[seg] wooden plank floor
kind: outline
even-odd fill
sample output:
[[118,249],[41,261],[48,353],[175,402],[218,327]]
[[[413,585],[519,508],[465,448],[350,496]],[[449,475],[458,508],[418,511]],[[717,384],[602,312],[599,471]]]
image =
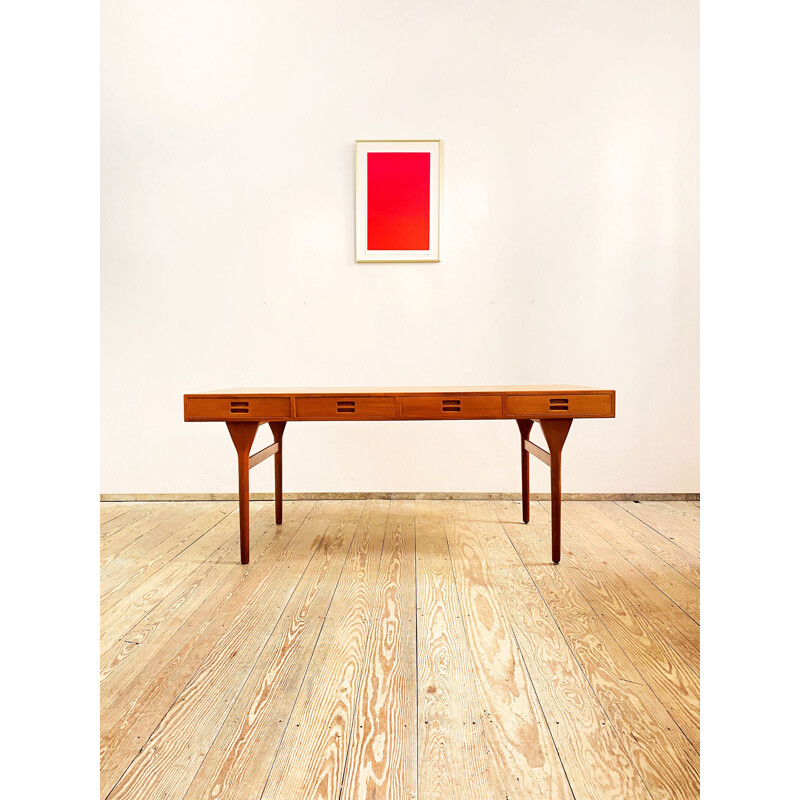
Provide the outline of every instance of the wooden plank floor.
[[565,502],[562,563],[549,563],[549,503],[532,503],[530,524],[522,525],[520,504],[508,501],[306,500],[284,502],[284,525],[275,527],[272,502],[251,503],[251,562],[239,564],[237,506],[230,502],[101,503],[101,798],[112,800],[279,800],[478,799],[677,800],[699,797],[699,503],[685,502]]

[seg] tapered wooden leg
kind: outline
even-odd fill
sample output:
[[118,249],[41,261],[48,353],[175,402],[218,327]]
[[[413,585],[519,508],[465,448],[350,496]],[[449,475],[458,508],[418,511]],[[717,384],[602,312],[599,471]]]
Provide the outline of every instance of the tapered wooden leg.
[[551,522],[552,544],[552,559],[555,564],[560,563],[561,553],[561,455],[564,443],[572,423],[572,419],[550,419],[540,421],[550,454],[551,490]]
[[275,462],[274,466],[275,472],[275,518],[277,526],[282,524],[282,468],[283,434],[286,423],[285,421],[268,422],[272,432],[275,442],[279,445],[274,457]]
[[516,419],[518,425],[521,437],[521,463],[522,485],[522,509],[523,523],[528,524],[530,516],[530,490],[529,467],[529,454],[525,447],[525,443],[529,438],[530,432],[534,421],[527,419]]
[[249,454],[259,426],[258,422],[226,422],[237,453],[238,470],[240,545],[241,564],[249,564]]

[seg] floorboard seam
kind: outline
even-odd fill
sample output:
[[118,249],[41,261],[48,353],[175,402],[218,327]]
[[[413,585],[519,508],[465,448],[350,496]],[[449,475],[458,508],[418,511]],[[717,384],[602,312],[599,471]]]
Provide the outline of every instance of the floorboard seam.
[[[443,521],[442,525],[450,566],[450,573],[454,591],[458,601],[458,606],[460,611],[461,627],[469,660],[470,672],[473,684],[473,692],[476,699],[480,702],[480,695],[476,683],[477,681],[474,667],[472,663],[472,653],[469,644],[469,638],[466,631],[466,617],[461,598],[461,593],[456,579],[449,539],[447,532],[447,527]],[[481,725],[481,734],[484,741],[483,743],[487,753],[491,753],[484,723],[486,709],[482,708],[478,702],[479,718]],[[494,768],[496,773],[497,768],[495,764]],[[505,800],[508,800],[507,791]]]
[[[366,655],[373,624],[378,615],[377,608],[370,621],[365,636],[364,647],[362,651],[362,667],[360,671],[357,689],[353,701],[353,713],[348,734],[337,797],[341,800],[344,789],[344,782],[347,764],[349,757],[353,731],[360,698],[364,673],[366,672]],[[391,509],[391,503],[384,525],[384,533],[382,541],[381,552],[376,573],[375,586],[373,590],[373,604],[376,597],[385,546],[385,540],[388,527],[389,513]]]
[[[275,625],[265,640],[264,644],[254,659],[252,667],[244,679],[237,694],[232,699],[229,708],[211,742],[205,755],[198,765],[195,776],[200,772],[205,758],[212,749],[246,684],[253,672],[260,657],[270,640],[294,594],[297,585],[301,582],[302,578],[325,537],[323,535],[308,562],[295,587],[277,618]],[[308,517],[315,506],[311,506],[308,512],[298,524],[298,532]],[[190,790],[192,782],[190,781],[184,796],[184,800]],[[218,585],[224,581],[224,575]],[[273,526],[277,531],[277,526]]]
[[[157,576],[159,572],[171,564],[180,554],[203,538],[215,528],[227,519],[234,511],[226,515],[200,536],[186,547],[170,559],[151,575],[148,579]],[[140,624],[142,620],[157,609],[164,601],[169,594],[144,613],[131,627],[126,630],[125,635],[133,628]],[[187,574],[184,580],[189,578],[198,569],[206,564],[208,559],[198,563],[194,570]],[[101,618],[115,608],[125,598],[121,598],[101,614]],[[226,545],[222,542],[215,552]]]
[[[517,654],[520,659],[529,683],[532,689],[557,756],[571,793],[574,800],[576,796],[567,770],[564,763],[545,711],[540,699],[525,658],[519,643],[513,621],[502,592],[498,597],[501,608],[505,611],[508,624],[514,640]],[[485,546],[481,536],[473,530],[476,539],[480,545],[487,572],[491,578],[493,573],[490,560],[487,555]],[[464,521],[472,530],[472,521],[469,517],[464,506]]]
[[694,751],[699,755],[699,752],[678,722],[677,722],[667,706],[662,701],[658,694],[641,672],[635,663],[625,649],[623,645],[614,635],[603,619],[603,615],[596,610],[588,597],[584,594],[579,585],[575,582],[574,586],[577,592],[582,596],[597,618],[606,630],[608,634],[617,644],[637,674],[641,677],[643,682],[658,700],[661,705],[672,720],[676,727],[680,731]]
[[[149,795],[154,781],[175,800],[197,800],[198,792],[210,792],[228,770],[231,790],[256,800],[286,795],[286,780],[306,795],[320,766],[332,800],[346,800],[385,779],[411,800],[425,800],[438,787],[459,797],[478,793],[496,800],[532,794],[521,788],[529,779],[570,800],[588,800],[609,786],[644,799],[699,797],[699,525],[697,496],[674,496],[684,502],[633,505],[638,496],[618,495],[588,507],[566,502],[564,524],[565,564],[551,566],[543,548],[549,547],[551,508],[548,495],[530,495],[539,510],[529,526],[519,525],[520,494],[380,493],[317,495],[292,523],[287,540],[270,518],[271,505],[257,503],[256,552],[275,556],[238,573],[238,534],[226,533],[238,507],[223,497],[145,501],[107,502],[101,508],[101,570],[113,572],[101,623],[101,681],[109,722],[101,720],[102,798]],[[446,636],[460,643],[456,694],[445,699],[459,726],[443,743],[427,727],[428,687],[420,682],[430,667],[426,655],[428,580],[441,581],[446,595]],[[394,695],[395,671],[383,669],[384,622],[393,611],[395,586],[400,586],[402,706],[392,701],[387,719],[374,699]],[[279,669],[279,682],[268,678],[268,692],[280,692],[280,714],[271,700],[259,709],[258,726],[270,726],[269,740],[253,750],[239,725],[266,677],[260,658]],[[323,669],[327,688],[345,686],[334,672],[347,656],[350,720],[337,720],[335,740],[328,729],[330,715],[317,707]],[[284,632],[315,606],[316,635],[304,625],[284,643]],[[370,751],[373,734],[392,736],[390,756]],[[395,711],[407,722],[414,702],[414,732],[394,728]],[[356,637],[341,620],[354,619],[364,639],[359,663]],[[542,769],[533,768],[529,751],[535,741],[545,755]],[[484,603],[494,611],[484,631],[474,617]],[[508,686],[520,704],[513,717],[505,717]],[[327,605],[310,605],[320,584],[330,593]],[[242,651],[234,664],[220,672],[216,659]],[[414,603],[413,671],[410,621],[401,610]],[[466,740],[452,740],[463,719],[470,729]],[[140,680],[148,680],[148,696],[135,702]],[[429,540],[436,543],[432,573],[427,560]],[[309,713],[313,729],[294,735]],[[389,767],[401,743],[399,772]],[[192,709],[192,728],[183,723],[184,708]],[[182,666],[176,673],[168,663],[178,655]],[[233,779],[245,766],[247,778]],[[555,749],[550,752],[542,724]]]
[[[203,665],[208,655],[207,653],[196,669],[188,679],[181,690],[177,694],[172,702],[167,709],[162,717],[150,733],[140,749],[134,756],[130,763],[122,772],[112,788],[106,796],[106,800],[111,795],[118,784],[125,775],[138,756],[146,746],[152,737],[159,728],[170,711],[175,705]],[[310,557],[297,583],[299,583],[313,558],[324,539],[324,534],[317,545]],[[294,589],[276,620],[275,625],[270,633],[270,638],[292,596],[294,593]]]
[[351,539],[341,565],[335,586],[331,594],[327,608],[308,661],[304,670],[303,676],[298,685],[298,690],[292,705],[287,714],[284,728],[277,746],[266,778],[259,797],[263,798],[279,753],[300,693],[307,677],[308,669],[312,661],[318,645],[321,634],[328,620],[328,615],[335,595],[354,540],[358,530],[358,526],[366,510],[366,503],[363,504],[358,520],[355,525]]
[[[618,526],[621,531],[628,537],[639,544],[644,547],[656,557],[698,589],[701,587],[689,576],[685,574],[679,569],[664,559],[662,555],[652,549],[646,541],[641,541],[638,539],[623,526]],[[674,544],[670,538],[661,537]],[[617,523],[610,517],[606,517],[611,521]],[[635,515],[630,515],[640,521]],[[687,552],[681,549],[682,554]],[[601,509],[600,513],[604,513]],[[620,510],[625,511],[625,509]]]
[[[604,541],[624,560],[672,603],[677,607],[693,622],[699,626],[699,622],[674,599],[667,594],[662,588],[653,582],[651,578],[632,562],[628,559],[624,553],[614,546],[613,542],[609,541],[592,523],[581,518],[580,521],[595,532],[595,534]],[[666,567],[675,571],[671,566],[665,562],[663,562]]]
[[[126,631],[123,636],[127,636],[148,616],[156,611],[171,595],[176,589],[191,578],[199,568],[208,565],[210,557],[201,563],[182,580],[163,598]],[[204,603],[214,596],[219,587],[224,583],[231,570],[236,569],[239,564],[228,564],[229,570],[220,576],[214,585],[213,589],[208,595]],[[314,506],[313,505],[298,523],[298,529],[304,524]],[[101,677],[101,684],[113,675],[113,666],[106,675]],[[101,660],[107,656],[115,646],[113,644],[108,648],[101,654]],[[235,537],[238,543],[239,532],[231,534],[231,538]],[[215,553],[220,549],[227,545],[223,542]],[[276,526],[272,524],[273,532],[277,530]],[[264,537],[270,532],[266,529],[264,533]],[[219,562],[218,566],[223,566],[222,562]]]
[[[564,633],[562,628],[538,585],[537,581],[534,579],[505,528],[504,524],[499,520],[497,520],[529,579],[539,595],[568,650],[585,681],[588,688],[594,697],[626,754],[629,752],[606,710],[604,705],[595,690],[583,666],[578,658]],[[632,758],[628,755],[630,762],[648,793],[652,797],[649,786]],[[523,655],[522,657],[529,679],[533,687],[533,681]],[[515,639],[517,633],[514,631]],[[537,692],[534,685],[534,692]]]
[[698,558],[695,554],[688,550],[675,540],[667,536],[656,528],[635,514],[627,508],[620,506],[618,501],[611,501],[624,511],[652,530],[660,536],[670,542],[689,556],[693,558]]
[[[669,639],[664,636],[662,638],[664,643],[686,667],[692,673],[699,678],[699,674],[677,650]],[[571,534],[568,533],[571,523],[562,524],[562,540],[566,543],[573,544]],[[640,607],[631,600],[630,602],[634,605],[636,610],[634,616],[637,614],[644,619],[658,631],[658,625],[650,620],[648,616],[640,611]],[[586,597],[580,590],[576,585],[581,595]],[[548,509],[542,506],[546,514]]]

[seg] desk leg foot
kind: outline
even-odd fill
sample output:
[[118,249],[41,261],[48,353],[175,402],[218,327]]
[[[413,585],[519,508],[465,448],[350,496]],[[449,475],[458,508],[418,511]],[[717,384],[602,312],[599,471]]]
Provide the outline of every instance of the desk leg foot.
[[551,502],[552,561],[556,564],[560,563],[561,553],[561,457],[563,446],[572,423],[572,419],[548,419],[540,421],[544,436],[548,445],[550,454]]
[[240,546],[241,564],[249,564],[249,454],[259,426],[259,422],[226,422],[227,426],[237,452],[239,500]]
[[279,445],[274,457],[275,481],[275,518],[277,526],[282,524],[282,462],[283,440],[283,433],[286,425],[286,421],[277,421],[268,423],[273,434],[274,440]]
[[529,454],[525,447],[525,443],[529,438],[530,433],[533,423],[531,419],[516,419],[518,425],[521,437],[521,463],[522,485],[522,517],[525,524],[529,523],[530,515],[530,490],[529,467]]

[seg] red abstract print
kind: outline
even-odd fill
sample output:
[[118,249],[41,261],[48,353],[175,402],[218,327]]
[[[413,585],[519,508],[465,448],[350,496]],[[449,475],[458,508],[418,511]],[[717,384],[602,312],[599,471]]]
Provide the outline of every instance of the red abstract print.
[[427,250],[430,246],[430,153],[408,152],[369,152],[367,156],[367,249],[372,250]]

